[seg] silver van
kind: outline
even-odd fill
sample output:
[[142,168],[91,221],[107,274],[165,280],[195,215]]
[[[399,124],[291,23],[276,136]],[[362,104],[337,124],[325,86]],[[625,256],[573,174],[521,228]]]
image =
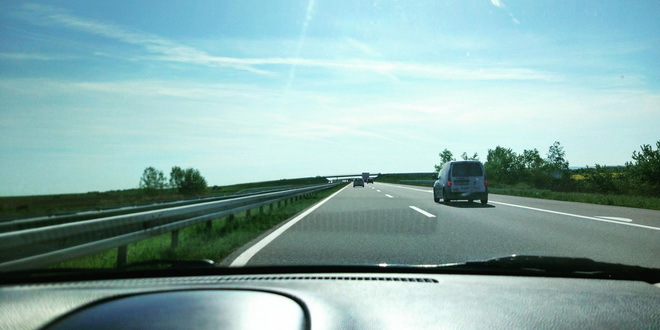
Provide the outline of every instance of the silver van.
[[434,182],[433,193],[434,202],[439,202],[442,198],[446,204],[454,200],[467,200],[471,202],[474,200],[480,200],[482,204],[488,204],[488,182],[483,164],[479,161],[452,161],[444,164],[441,169],[438,175],[438,180]]

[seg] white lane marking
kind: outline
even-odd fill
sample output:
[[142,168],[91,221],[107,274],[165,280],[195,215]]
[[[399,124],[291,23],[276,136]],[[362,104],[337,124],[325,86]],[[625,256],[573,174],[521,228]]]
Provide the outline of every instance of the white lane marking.
[[656,227],[649,226],[631,223],[617,221],[599,218],[579,215],[562,212],[555,211],[536,208],[518,205],[493,201],[489,201],[489,203],[497,204],[526,209],[555,214],[591,220],[616,224],[644,228],[649,229],[656,230],[660,231],[660,228]]
[[632,219],[619,217],[601,216],[597,216],[595,217],[605,219],[619,221],[630,222],[634,221]]
[[392,198],[394,197],[388,194],[385,194],[385,196],[387,196],[388,198]]
[[242,267],[255,255],[262,249],[289,228],[301,220],[322,205],[345,189],[351,186],[346,184],[346,186],[307,210],[282,226],[261,240],[237,257],[229,266],[232,267]]
[[377,192],[381,192],[381,190],[377,190]]
[[434,190],[429,190],[421,189],[406,187],[398,185],[392,184],[387,184],[385,185],[389,185],[404,189],[406,189],[418,191],[432,193],[433,191]]
[[432,214],[414,206],[408,206],[412,209],[430,218],[436,217],[436,216]]

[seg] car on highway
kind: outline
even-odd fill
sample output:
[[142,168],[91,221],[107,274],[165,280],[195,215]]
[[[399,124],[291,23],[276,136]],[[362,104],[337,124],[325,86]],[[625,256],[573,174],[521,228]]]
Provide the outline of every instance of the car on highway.
[[660,64],[660,0],[580,0],[531,1],[519,0],[240,0],[236,1],[0,0],[0,329],[660,329]]
[[443,164],[436,180],[433,186],[433,199],[436,203],[443,199],[445,203],[449,203],[453,200],[466,200],[469,202],[476,200],[480,200],[481,204],[488,204],[488,181],[483,164],[479,161],[452,161]]

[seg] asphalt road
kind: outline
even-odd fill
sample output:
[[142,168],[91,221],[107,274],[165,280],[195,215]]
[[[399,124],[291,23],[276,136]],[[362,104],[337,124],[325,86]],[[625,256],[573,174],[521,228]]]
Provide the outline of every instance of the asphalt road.
[[433,202],[431,188],[376,183],[367,184],[365,188],[348,186],[329,198],[250,243],[222,262],[233,266],[335,264],[432,264],[478,260],[515,254],[556,256],[585,257],[600,261],[639,265],[660,268],[660,211],[536,199],[491,194],[487,205],[462,201],[453,202],[448,205]]

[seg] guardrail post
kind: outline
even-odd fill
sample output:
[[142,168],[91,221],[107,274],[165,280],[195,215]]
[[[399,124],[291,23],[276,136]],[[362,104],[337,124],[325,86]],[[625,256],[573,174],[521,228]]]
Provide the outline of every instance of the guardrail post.
[[235,225],[234,220],[235,222],[235,216],[234,214],[230,214],[226,217],[225,221],[225,225],[223,231],[225,233],[226,233],[234,229]]
[[269,213],[272,213],[273,209],[273,204],[275,203],[270,203],[269,206]]
[[264,214],[264,207],[262,204],[259,208],[259,214],[262,215]]
[[206,222],[206,228],[207,230],[211,230],[212,228],[212,220],[210,220]]
[[127,255],[127,245],[123,245],[123,246],[118,247],[117,258],[117,263],[116,261],[117,269],[126,265]]
[[251,215],[251,209],[248,209],[246,212],[246,218],[249,218]]
[[178,230],[173,230],[171,233],[171,246],[172,248],[176,248],[178,245],[179,234],[179,230],[177,229]]

